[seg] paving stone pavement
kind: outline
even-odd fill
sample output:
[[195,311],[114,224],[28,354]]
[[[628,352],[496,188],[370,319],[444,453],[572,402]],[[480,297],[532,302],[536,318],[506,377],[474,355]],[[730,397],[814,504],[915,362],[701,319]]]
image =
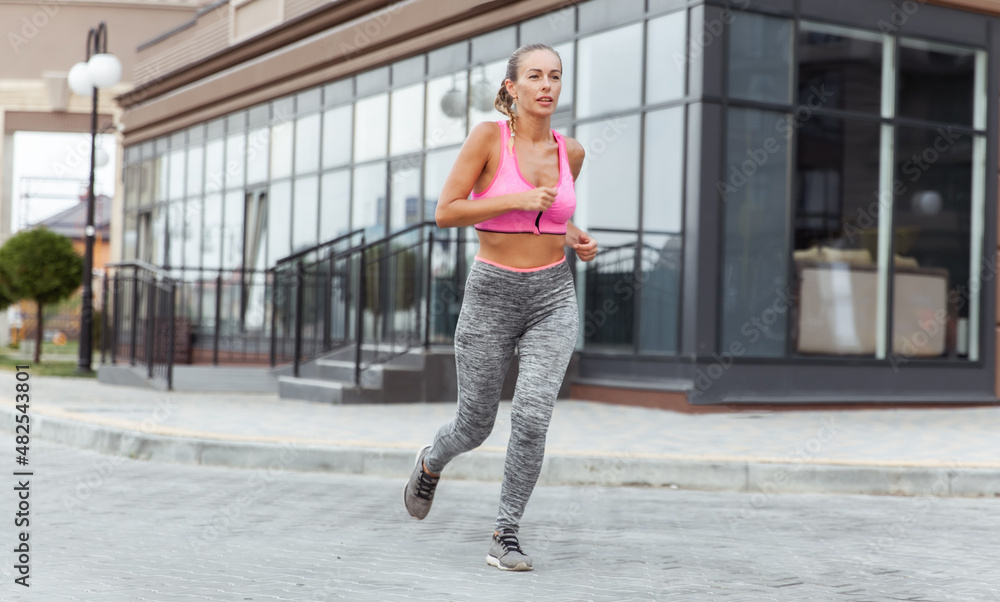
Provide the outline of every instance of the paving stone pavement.
[[[521,539],[537,568],[529,573],[504,573],[484,564],[499,494],[499,484],[442,479],[431,514],[423,521],[412,520],[402,508],[400,479],[275,470],[271,471],[139,461],[35,440],[31,446],[31,589],[14,585],[13,553],[3,554],[0,601],[263,601],[535,601],[785,600],[792,601],[1000,601],[1000,537],[1000,500],[986,499],[799,494],[774,495],[673,490],[666,488],[537,487],[522,522]],[[12,517],[17,503],[14,477],[6,473],[0,503]],[[0,546],[9,550],[16,544],[7,520]]]

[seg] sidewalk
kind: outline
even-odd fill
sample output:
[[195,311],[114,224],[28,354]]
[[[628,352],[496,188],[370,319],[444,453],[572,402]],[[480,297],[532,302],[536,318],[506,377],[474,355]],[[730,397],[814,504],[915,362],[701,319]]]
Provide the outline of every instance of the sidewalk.
[[[977,496],[1000,497],[1000,407],[945,409],[910,409],[690,414],[561,399],[554,410],[540,484],[639,485],[738,491]],[[101,384],[92,379],[31,376],[31,436],[133,458],[239,467],[325,471],[407,478],[417,449],[428,443],[440,426],[454,417],[455,403],[376,405],[331,405],[280,399],[274,394],[167,393]],[[504,451],[510,430],[510,402],[502,402],[493,434],[481,447],[456,459],[445,471],[446,478],[498,481],[502,474]],[[13,432],[15,411],[13,373],[0,373],[0,429]]]

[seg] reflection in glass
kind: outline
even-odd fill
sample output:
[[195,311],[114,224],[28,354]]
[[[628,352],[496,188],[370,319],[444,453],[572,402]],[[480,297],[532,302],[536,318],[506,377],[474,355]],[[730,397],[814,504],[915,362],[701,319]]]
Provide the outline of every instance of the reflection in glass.
[[131,212],[126,212],[124,216],[123,239],[123,257],[125,260],[138,259],[137,254],[138,244],[138,231],[136,214]]
[[682,217],[684,174],[684,107],[680,106],[648,113],[646,117],[644,186],[643,227],[647,230],[670,232],[682,232]]
[[467,72],[463,71],[430,80],[427,85],[427,126],[425,134],[425,148],[432,149],[445,145],[464,141],[466,134],[466,126]]
[[169,175],[169,187],[168,196],[170,200],[178,199],[184,196],[185,172],[185,150],[172,151],[168,157],[170,174]]
[[292,161],[294,129],[291,121],[276,122],[271,126],[270,147],[270,180],[288,177],[292,172]]
[[574,80],[574,73],[575,57],[573,43],[566,43],[552,47],[559,55],[562,65],[562,80],[563,84],[557,109],[559,111],[566,111],[571,110],[575,97],[574,92],[576,83]]
[[354,160],[358,162],[385,156],[387,148],[388,128],[388,94],[384,93],[360,100],[355,104],[355,121]]
[[293,253],[317,245],[318,218],[319,214],[318,208],[319,180],[318,176],[307,176],[296,179],[294,191],[293,228]]
[[877,349],[878,315],[879,182],[880,124],[814,116],[800,127],[797,155],[794,248],[793,254],[800,293],[795,309],[796,324],[795,351],[803,354],[875,356]]
[[244,221],[244,192],[240,190],[230,190],[225,194],[224,201],[223,225],[221,230],[222,246],[222,260],[221,267],[228,269],[241,267],[243,252],[242,244]]
[[279,260],[291,254],[291,181],[285,181],[271,184],[268,200],[268,264],[273,265]]
[[205,167],[205,191],[209,193],[221,192],[224,184],[224,144],[222,140],[213,140],[207,144],[206,148]]
[[167,205],[159,205],[153,208],[152,215],[151,241],[152,255],[150,261],[153,265],[164,266],[166,262],[166,246],[167,242],[166,238],[167,210]]
[[300,117],[296,122],[295,147],[295,174],[301,174],[314,172],[318,170],[320,157],[320,121],[321,117],[318,113],[304,117]]
[[959,330],[965,330],[970,319],[970,270],[972,215],[973,136],[948,130],[898,126],[897,131],[898,146],[896,154],[893,226],[894,245],[897,254],[894,287],[893,351],[911,357],[933,357],[949,353],[966,354],[959,347]]
[[242,188],[245,184],[245,149],[246,143],[245,132],[240,132],[229,137],[227,141],[226,160],[226,188],[230,189],[237,188]]
[[184,246],[184,267],[200,267],[202,263],[202,252],[201,248],[202,238],[202,224],[204,203],[201,197],[189,197],[186,202],[184,208],[185,212],[184,217],[185,225],[183,242]]
[[195,195],[199,195],[203,193],[203,179],[205,164],[204,148],[200,146],[189,148],[187,155],[187,195],[191,196]]
[[621,233],[603,232],[596,228],[589,230],[600,243],[598,255],[593,261],[583,264],[584,274],[584,310],[581,322],[581,329],[585,347],[589,349],[631,347],[633,343],[636,293],[635,264],[637,237],[632,233]]
[[423,133],[424,95],[424,85],[420,83],[392,91],[391,103],[391,119],[390,154],[394,155],[422,149]]
[[578,126],[576,139],[584,146],[588,160],[576,183],[577,208],[574,223],[583,227],[638,230],[639,166],[639,116],[633,115]]
[[581,38],[578,43],[579,53],[577,96],[577,116],[582,117],[630,108],[639,105],[641,101],[641,62],[643,31],[642,24],[638,23],[599,34]]
[[[651,234],[647,232],[643,234],[642,253],[640,259],[640,278],[635,288],[640,300],[640,319],[642,326],[639,330],[639,351],[650,351],[676,353],[678,345],[678,334],[680,299],[680,282],[682,251],[682,238],[678,236]],[[629,287],[621,287],[625,296]]]
[[791,46],[792,24],[790,20],[750,13],[737,13],[729,28],[729,93],[732,98],[789,103],[791,94]]
[[799,60],[798,103],[814,110],[819,107],[873,113],[879,113],[881,106],[883,58],[883,39],[881,35],[864,31],[817,23],[804,22],[800,25],[798,48]]
[[[728,350],[738,343],[749,357],[782,357],[786,354],[787,306],[782,305],[789,294],[787,278],[788,260],[787,254],[788,234],[787,220],[789,164],[788,140],[781,136],[774,136],[776,123],[782,118],[781,114],[756,110],[731,109],[729,113],[725,168],[726,180],[722,185],[725,228],[723,236],[724,252],[721,284],[722,302],[721,349]],[[766,156],[766,161],[754,161],[754,157]]]
[[350,169],[342,169],[323,174],[321,186],[320,219],[320,238],[321,242],[329,241],[350,231]]
[[501,83],[505,80],[506,64],[506,58],[486,64],[475,65],[471,70],[471,76],[472,84],[468,95],[469,117],[469,123],[474,124],[484,121],[495,121],[507,118],[495,108],[494,103]]
[[251,130],[248,135],[247,152],[247,184],[254,184],[265,182],[268,178],[268,169],[270,128],[265,127]]
[[391,197],[390,218],[390,231],[395,232],[420,222],[420,161],[412,159],[394,163],[390,183]]
[[386,190],[386,165],[383,161],[373,164],[355,168],[351,218],[351,229],[365,228],[367,237],[380,237],[385,234]]
[[183,240],[183,235],[185,226],[184,219],[185,214],[184,209],[184,201],[181,200],[170,203],[168,219],[167,235],[169,236],[168,244],[169,250],[169,259],[168,264],[172,267],[179,267],[184,265],[184,258],[183,253],[184,249]]
[[900,116],[931,121],[973,125],[976,60],[974,50],[905,38],[900,38],[898,54],[899,82],[898,99]]
[[202,237],[202,266],[208,269],[216,269],[221,266],[222,258],[222,252],[221,235],[223,219],[223,202],[222,195],[217,193],[206,194],[204,203]]
[[459,153],[459,148],[453,148],[427,153],[425,160],[424,200],[425,205],[424,210],[425,220],[433,221],[438,200],[444,184]]
[[684,97],[687,68],[686,33],[686,11],[678,11],[649,21],[647,26],[646,103],[650,104],[678,99]]
[[352,145],[352,129],[353,105],[348,104],[325,112],[323,119],[323,167],[326,168],[345,164],[350,162]]

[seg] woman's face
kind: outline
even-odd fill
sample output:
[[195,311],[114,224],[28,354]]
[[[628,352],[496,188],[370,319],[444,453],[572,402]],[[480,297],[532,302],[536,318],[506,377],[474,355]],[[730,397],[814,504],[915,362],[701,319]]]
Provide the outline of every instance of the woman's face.
[[506,81],[508,91],[516,100],[518,113],[527,112],[551,115],[556,108],[561,90],[562,80],[561,62],[554,53],[541,48],[524,55],[519,66],[517,82]]

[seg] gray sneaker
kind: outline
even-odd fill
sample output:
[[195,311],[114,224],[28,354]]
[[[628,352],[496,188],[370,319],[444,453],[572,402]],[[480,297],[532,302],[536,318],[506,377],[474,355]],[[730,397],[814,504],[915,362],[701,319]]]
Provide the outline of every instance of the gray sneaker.
[[501,531],[494,532],[489,554],[486,559],[487,563],[502,570],[515,571],[528,571],[533,569],[531,558],[524,553],[520,547],[516,532],[512,529],[506,528]]
[[413,472],[404,489],[404,504],[409,514],[415,518],[420,519],[425,518],[431,507],[436,486],[439,480],[439,475],[433,475],[425,471],[423,465],[423,459],[430,450],[432,446],[427,446],[418,452]]

